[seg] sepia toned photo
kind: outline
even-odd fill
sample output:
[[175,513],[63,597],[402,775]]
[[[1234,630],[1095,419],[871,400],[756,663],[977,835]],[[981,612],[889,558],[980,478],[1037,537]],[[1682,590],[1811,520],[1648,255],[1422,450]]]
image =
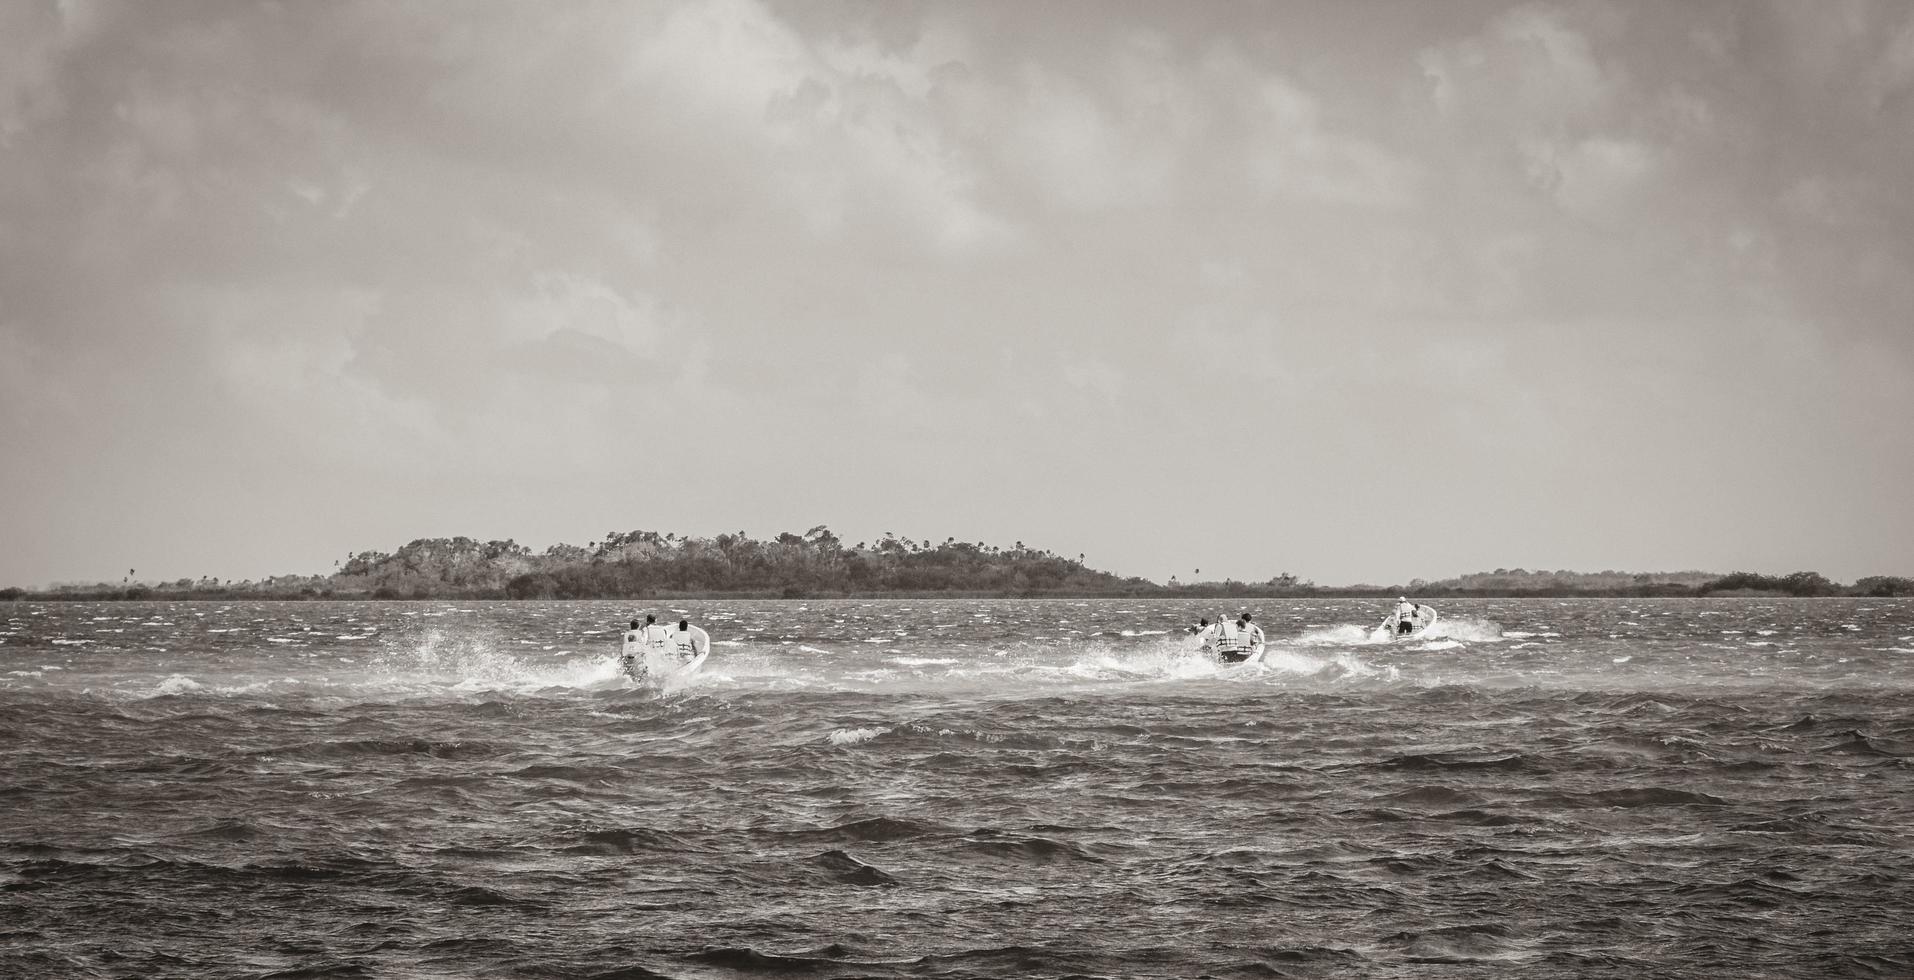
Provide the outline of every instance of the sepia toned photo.
[[0,0],[0,977],[27,980],[641,980],[1104,978],[1543,980],[1914,978],[1914,2],[1853,0]]

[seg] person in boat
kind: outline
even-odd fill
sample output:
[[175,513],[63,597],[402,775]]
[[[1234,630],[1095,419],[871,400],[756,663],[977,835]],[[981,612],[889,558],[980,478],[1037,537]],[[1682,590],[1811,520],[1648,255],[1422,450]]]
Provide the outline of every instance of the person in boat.
[[1188,633],[1196,638],[1199,649],[1206,652],[1213,651],[1220,624],[1212,624],[1208,617],[1202,617],[1198,624],[1186,628]]
[[1264,645],[1264,634],[1260,627],[1252,622],[1251,612],[1245,611],[1233,622],[1226,621],[1218,624],[1215,646],[1218,657],[1224,663],[1240,663],[1263,651]]
[[1407,635],[1415,630],[1418,606],[1404,597],[1400,597],[1392,615],[1396,624],[1395,632],[1399,635]]
[[708,633],[703,629],[689,624],[688,619],[681,618],[676,629],[671,632],[671,639],[681,663],[688,663],[697,657],[708,653],[710,642]]
[[630,621],[630,629],[623,634],[623,646],[620,661],[625,672],[636,680],[643,680],[647,669],[646,660],[651,653],[672,649],[669,628],[657,623],[655,614],[646,614],[642,627],[637,618]]
[[622,644],[619,659],[620,668],[629,675],[638,667],[636,654],[641,647],[642,626],[639,620],[635,618],[630,621],[629,628],[621,635]]

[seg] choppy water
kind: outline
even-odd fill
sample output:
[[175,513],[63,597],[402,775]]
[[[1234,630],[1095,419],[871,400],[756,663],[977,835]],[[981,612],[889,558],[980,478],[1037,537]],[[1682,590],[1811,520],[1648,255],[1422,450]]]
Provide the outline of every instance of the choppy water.
[[1388,603],[1252,601],[1273,645],[1269,665],[1225,669],[1199,659],[1170,631],[1223,607],[1178,601],[680,602],[718,641],[705,671],[690,687],[662,694],[628,689],[612,662],[627,603],[11,604],[0,614],[0,975],[31,977],[999,977],[1784,977],[1913,975],[1914,604],[1904,600],[1538,600],[1438,603],[1444,617],[1428,635],[1398,646],[1369,639]]

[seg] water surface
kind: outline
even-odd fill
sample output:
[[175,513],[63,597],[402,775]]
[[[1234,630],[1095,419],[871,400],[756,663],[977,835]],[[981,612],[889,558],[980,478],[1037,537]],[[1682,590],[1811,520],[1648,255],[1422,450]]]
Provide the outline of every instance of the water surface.
[[1906,600],[1523,600],[1438,603],[1443,620],[1413,642],[1379,643],[1369,631],[1391,604],[1349,600],[1248,602],[1273,643],[1268,664],[1224,669],[1191,651],[1179,628],[1236,609],[1178,600],[683,601],[650,609],[700,622],[717,641],[704,674],[679,691],[633,690],[611,662],[624,620],[647,609],[620,603],[11,603],[0,617],[0,975],[100,977],[1191,976],[1537,977],[1902,976],[1914,974],[1909,781],[1914,745],[1914,604]]

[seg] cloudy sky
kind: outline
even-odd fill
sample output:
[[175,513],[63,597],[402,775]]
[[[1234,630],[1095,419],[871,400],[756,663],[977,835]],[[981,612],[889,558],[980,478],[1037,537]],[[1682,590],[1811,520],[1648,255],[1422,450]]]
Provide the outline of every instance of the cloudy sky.
[[632,529],[765,536],[827,523],[849,542],[880,535],[1030,543],[1149,579],[1296,574],[1327,584],[1434,578],[1498,567],[1910,574],[1914,562],[1914,6],[1903,2],[1217,2],[159,3],[11,0],[0,17],[0,585],[327,571],[345,554],[432,536],[512,537],[537,549]]

